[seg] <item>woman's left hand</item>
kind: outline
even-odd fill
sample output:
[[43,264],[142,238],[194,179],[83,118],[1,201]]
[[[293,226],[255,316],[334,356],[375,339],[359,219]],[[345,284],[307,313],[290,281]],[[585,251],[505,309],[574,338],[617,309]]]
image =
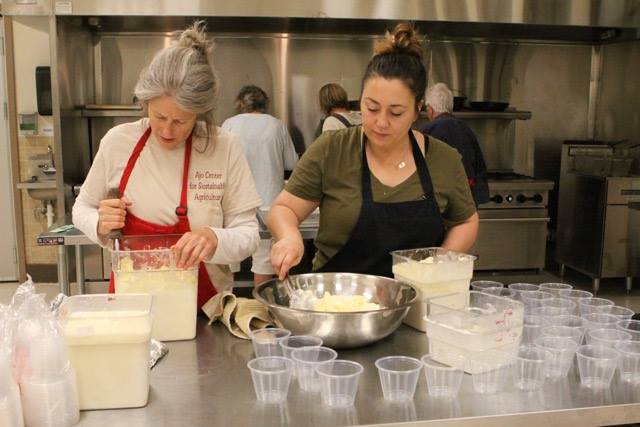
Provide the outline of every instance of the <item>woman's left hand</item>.
[[213,255],[217,247],[218,241],[216,234],[211,228],[204,228],[185,233],[172,248],[176,252],[177,264],[177,268],[187,268],[195,266],[206,259]]

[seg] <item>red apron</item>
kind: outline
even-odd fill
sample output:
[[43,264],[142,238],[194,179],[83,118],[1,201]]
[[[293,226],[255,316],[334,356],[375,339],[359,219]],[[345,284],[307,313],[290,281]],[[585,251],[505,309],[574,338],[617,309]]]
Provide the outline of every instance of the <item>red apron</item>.
[[[125,225],[122,231],[124,235],[150,235],[173,234],[183,234],[192,230],[187,215],[187,191],[190,160],[192,145],[192,139],[190,135],[186,142],[184,158],[184,163],[180,201],[180,205],[175,210],[178,220],[174,225],[164,225],[151,223],[128,212],[125,218]],[[125,190],[133,169],[151,133],[151,128],[148,128],[138,141],[129,159],[120,181],[119,186],[120,194],[124,195]],[[217,293],[203,262],[200,262],[198,273],[198,293],[197,298],[198,308],[202,307],[207,301]],[[115,292],[113,271],[111,272],[109,288],[109,293]]]

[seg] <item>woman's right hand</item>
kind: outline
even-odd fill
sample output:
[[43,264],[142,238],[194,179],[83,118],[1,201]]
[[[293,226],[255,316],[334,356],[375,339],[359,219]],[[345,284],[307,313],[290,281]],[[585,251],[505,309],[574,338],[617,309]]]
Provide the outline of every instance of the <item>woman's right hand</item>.
[[279,279],[280,280],[284,280],[291,268],[296,265],[299,264],[304,254],[304,244],[302,238],[284,237],[273,244],[270,256],[272,265]]
[[99,237],[106,238],[111,231],[123,228],[125,224],[126,209],[132,205],[130,201],[124,197],[117,199],[106,199],[101,201],[98,208],[98,215],[99,215],[97,231]]

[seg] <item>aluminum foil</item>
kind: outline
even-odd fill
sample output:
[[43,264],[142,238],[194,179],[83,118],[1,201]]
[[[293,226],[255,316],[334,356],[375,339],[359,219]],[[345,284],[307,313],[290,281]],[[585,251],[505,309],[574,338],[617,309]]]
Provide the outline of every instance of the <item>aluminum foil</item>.
[[151,338],[150,347],[150,370],[154,367],[159,360],[167,354],[169,350],[167,345],[161,342]]

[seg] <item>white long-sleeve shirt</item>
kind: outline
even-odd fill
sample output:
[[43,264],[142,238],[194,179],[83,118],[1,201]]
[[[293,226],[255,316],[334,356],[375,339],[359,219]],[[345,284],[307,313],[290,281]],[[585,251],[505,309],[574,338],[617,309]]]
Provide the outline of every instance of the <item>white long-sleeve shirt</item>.
[[[229,288],[234,280],[227,264],[238,262],[249,256],[255,251],[259,240],[256,210],[262,202],[258,194],[248,165],[237,137],[217,127],[216,134],[204,151],[205,138],[194,138],[188,181],[187,205],[189,221],[192,229],[210,227],[218,236],[218,246],[212,257],[205,261],[208,272],[218,291]],[[184,145],[170,151],[160,146],[151,134],[133,170],[124,194],[133,203],[129,210],[133,215],[153,223],[167,225],[175,224],[177,220],[175,209],[179,204],[181,190],[184,153]],[[105,244],[97,237],[98,209],[100,201],[106,197],[109,188],[118,187],[122,174],[135,145],[148,126],[148,119],[138,121],[117,126],[110,130],[102,140],[97,154],[73,208],[73,224],[96,243]]]

